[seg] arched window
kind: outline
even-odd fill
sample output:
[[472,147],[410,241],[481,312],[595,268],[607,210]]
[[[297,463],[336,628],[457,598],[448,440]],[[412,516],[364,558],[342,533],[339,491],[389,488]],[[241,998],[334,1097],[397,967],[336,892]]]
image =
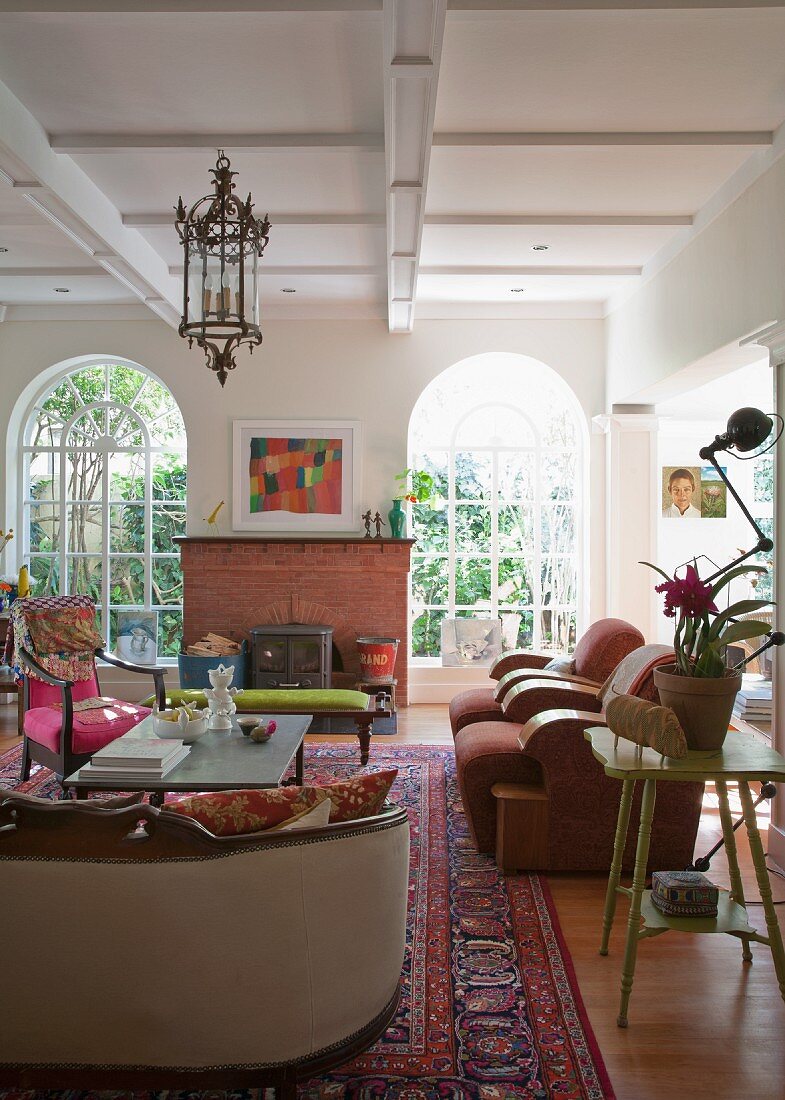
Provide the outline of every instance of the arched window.
[[179,648],[182,620],[182,579],[178,550],[171,537],[185,533],[186,503],[186,437],[182,415],[170,391],[137,366],[116,361],[97,361],[69,373],[41,395],[30,412],[23,436],[23,527],[24,553],[35,595],[80,593],[90,595],[99,607],[103,632],[111,648],[116,643],[118,611],[157,610],[158,656],[174,656]]
[[436,511],[427,504],[413,505],[413,534],[417,541],[412,557],[412,657],[437,657],[439,653],[442,620],[472,616],[501,617],[505,647],[522,646],[563,651],[573,646],[581,595],[583,544],[581,517],[585,428],[576,399],[564,382],[547,366],[525,356],[490,353],[457,363],[434,380],[423,392],[411,417],[409,445],[409,466],[431,472],[445,503]]

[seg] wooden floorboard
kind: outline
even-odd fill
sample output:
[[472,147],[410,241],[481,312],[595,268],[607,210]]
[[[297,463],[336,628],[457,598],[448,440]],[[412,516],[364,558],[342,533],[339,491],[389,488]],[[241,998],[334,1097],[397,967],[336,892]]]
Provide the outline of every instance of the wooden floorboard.
[[[616,1020],[625,925],[625,905],[621,898],[608,958],[597,955],[605,888],[603,875],[558,874],[547,877],[582,995],[618,1100],[738,1100],[785,1100],[785,1006],[779,994],[769,951],[761,945],[753,945],[754,964],[742,965],[740,943],[728,936],[696,936],[671,933],[640,943],[628,1030],[617,1029]],[[400,710],[397,735],[381,738],[377,743],[452,744],[445,706],[422,705]],[[715,799],[712,790],[707,791],[697,851],[704,854],[721,834]],[[737,834],[745,889],[750,899],[758,896],[743,827]],[[0,705],[0,753],[15,744],[13,707]],[[721,853],[714,860],[708,876],[720,885],[728,886],[726,861]],[[313,739],[357,744],[354,735],[317,735]],[[775,899],[785,900],[785,880],[771,877]],[[764,928],[760,906],[750,906],[751,923]],[[780,924],[785,923],[785,906],[779,906]],[[758,820],[763,827],[767,819],[761,809]]]

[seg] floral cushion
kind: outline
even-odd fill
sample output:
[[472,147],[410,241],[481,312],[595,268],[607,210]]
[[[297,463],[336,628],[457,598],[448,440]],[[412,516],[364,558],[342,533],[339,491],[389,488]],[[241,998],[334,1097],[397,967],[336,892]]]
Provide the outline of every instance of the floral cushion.
[[315,807],[328,798],[326,791],[316,787],[302,787],[289,786],[265,790],[237,790],[195,795],[165,805],[165,811],[193,818],[216,836],[229,836],[272,830],[288,825],[307,814]]
[[374,815],[380,812],[397,774],[396,768],[363,772],[347,780],[334,782],[325,787],[333,807],[330,816],[330,822],[347,822]]
[[331,806],[329,823],[352,821],[379,813],[397,774],[397,768],[361,773],[349,779],[324,786],[289,786],[265,790],[229,791],[196,795],[166,804],[165,810],[195,819],[217,837],[280,829],[309,814],[314,807],[329,799]]

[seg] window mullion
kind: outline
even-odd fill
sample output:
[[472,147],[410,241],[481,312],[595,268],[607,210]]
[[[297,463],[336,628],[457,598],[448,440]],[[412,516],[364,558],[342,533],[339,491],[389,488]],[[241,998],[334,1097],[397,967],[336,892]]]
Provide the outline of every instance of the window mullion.
[[68,594],[70,587],[67,566],[67,547],[70,534],[70,518],[66,504],[67,496],[66,472],[67,460],[67,436],[64,432],[61,436],[61,442],[58,459],[59,471],[59,502],[60,524],[60,544],[59,551],[60,571],[59,590],[60,594]]
[[498,469],[499,451],[495,447],[491,452],[492,477],[491,488],[490,514],[491,524],[491,560],[490,564],[491,570],[490,584],[491,598],[491,618],[499,618],[498,576],[499,572],[498,523],[498,504],[499,500],[498,481]]
[[456,589],[456,560],[455,541],[456,519],[456,470],[454,438],[448,450],[448,604],[448,617],[455,617]]
[[542,593],[541,576],[542,550],[541,543],[542,535],[541,510],[542,494],[541,490],[542,468],[542,454],[539,437],[536,435],[534,453],[535,459],[534,496],[534,552],[532,568],[533,638],[533,648],[539,651],[542,647]]
[[143,596],[145,609],[150,609],[152,605],[152,458],[149,448],[149,439],[146,439],[147,445],[145,449],[145,481],[144,504],[144,591]]
[[102,596],[102,631],[105,641],[110,652],[114,651],[114,639],[109,637],[110,623],[110,611],[109,607],[110,587],[110,544],[111,528],[110,519],[111,511],[108,503],[110,483],[109,468],[111,451],[106,447],[103,452],[101,513],[102,519],[102,580],[101,588]]

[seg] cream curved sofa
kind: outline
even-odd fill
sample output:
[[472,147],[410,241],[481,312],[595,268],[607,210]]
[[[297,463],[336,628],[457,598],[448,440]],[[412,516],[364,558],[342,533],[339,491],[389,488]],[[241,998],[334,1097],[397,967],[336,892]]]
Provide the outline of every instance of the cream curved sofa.
[[195,822],[145,806],[92,809],[89,803],[31,803],[0,795],[0,880],[4,934],[15,949],[6,953],[2,981],[13,1002],[0,1029],[0,1084],[42,1088],[276,1088],[282,1100],[296,1097],[296,1081],[331,1067],[370,1045],[384,1030],[396,1009],[405,942],[409,833],[406,811],[393,807],[362,821],[293,832],[215,838]]

